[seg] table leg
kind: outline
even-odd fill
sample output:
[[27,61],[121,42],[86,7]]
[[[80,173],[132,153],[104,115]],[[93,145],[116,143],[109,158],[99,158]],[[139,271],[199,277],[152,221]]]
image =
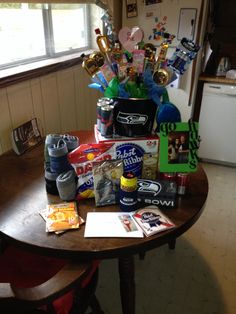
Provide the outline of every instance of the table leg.
[[169,248],[170,250],[174,250],[176,245],[176,238],[172,238],[168,243]]
[[135,274],[134,257],[135,256],[128,256],[120,258],[119,259],[119,264],[120,286],[120,293],[122,306],[122,310],[123,314],[135,314],[135,282],[134,278]]

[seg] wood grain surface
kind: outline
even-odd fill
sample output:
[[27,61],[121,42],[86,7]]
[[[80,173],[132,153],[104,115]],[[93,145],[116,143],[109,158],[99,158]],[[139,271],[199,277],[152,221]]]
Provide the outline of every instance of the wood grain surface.
[[[17,242],[19,246],[24,246],[42,253],[50,255],[89,259],[121,257],[146,251],[170,242],[190,228],[197,220],[201,214],[207,197],[208,189],[208,183],[207,178],[203,170],[200,165],[197,172],[190,175],[190,186],[188,194],[177,199],[177,207],[173,209],[166,209],[165,212],[173,221],[176,224],[177,228],[153,236],[148,238],[139,239],[125,238],[84,238],[85,224],[78,230],[68,231],[59,236],[45,231],[45,222],[39,214],[40,210],[44,209],[47,204],[60,202],[59,197],[50,195],[46,193],[44,176],[43,157],[43,144],[21,156],[17,156],[12,152],[5,154],[0,157],[0,167],[1,171],[0,182],[0,233],[10,241]],[[78,202],[79,213],[85,220],[88,211],[121,211],[117,205],[95,208],[94,198],[87,200]],[[89,131],[74,133],[80,137],[80,143],[89,142],[94,142],[93,133]]]

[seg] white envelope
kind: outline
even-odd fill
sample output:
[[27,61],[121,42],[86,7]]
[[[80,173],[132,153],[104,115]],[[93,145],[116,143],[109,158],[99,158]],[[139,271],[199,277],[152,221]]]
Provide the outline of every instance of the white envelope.
[[116,213],[112,212],[89,212],[87,215],[85,229],[84,237],[116,237],[143,238],[143,233],[141,229],[137,224],[132,217],[133,213],[119,212]]

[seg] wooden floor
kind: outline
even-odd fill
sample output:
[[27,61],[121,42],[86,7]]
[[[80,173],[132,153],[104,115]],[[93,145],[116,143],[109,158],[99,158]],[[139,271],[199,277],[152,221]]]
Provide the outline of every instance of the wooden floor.
[[[236,209],[236,168],[227,167],[205,163],[203,166],[208,176],[209,182],[209,194],[205,210],[203,214],[198,221],[185,235],[178,239],[175,251],[170,251],[166,245],[147,253],[144,262],[136,258],[136,288],[137,292],[136,303],[136,314],[236,314]],[[121,314],[121,308],[119,300],[119,287],[116,260],[102,261],[97,294],[102,307],[106,314]]]

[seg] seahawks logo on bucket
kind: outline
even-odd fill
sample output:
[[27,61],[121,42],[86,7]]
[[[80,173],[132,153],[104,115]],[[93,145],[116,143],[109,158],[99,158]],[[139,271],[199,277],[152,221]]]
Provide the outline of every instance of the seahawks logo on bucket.
[[145,180],[141,179],[143,180],[138,180],[138,193],[143,193],[152,194],[154,196],[158,195],[162,189],[162,187],[160,183],[159,182],[155,182],[150,180]]
[[144,125],[148,121],[148,117],[149,116],[135,113],[128,113],[122,112],[120,111],[117,116],[116,118],[117,122],[132,125],[138,124],[142,124]]

